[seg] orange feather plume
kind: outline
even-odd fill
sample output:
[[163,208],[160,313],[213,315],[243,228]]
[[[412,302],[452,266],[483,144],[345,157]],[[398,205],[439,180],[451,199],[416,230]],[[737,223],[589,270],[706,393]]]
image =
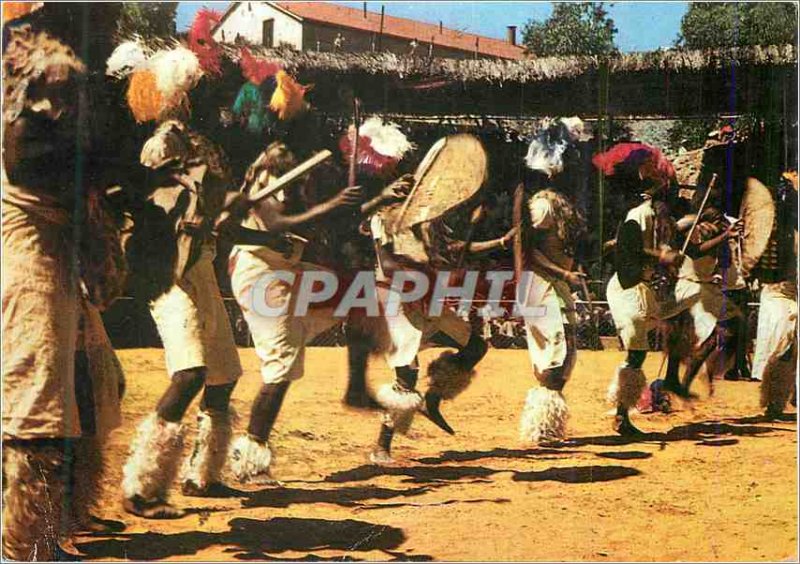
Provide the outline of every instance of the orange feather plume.
[[276,113],[281,120],[289,120],[305,109],[306,103],[304,99],[304,94],[312,87],[298,84],[289,74],[280,69],[275,76],[277,86],[272,95],[269,106],[272,111]]
[[4,24],[27,15],[36,11],[43,6],[43,2],[2,2],[2,15]]
[[163,105],[163,99],[158,89],[155,75],[149,71],[145,70],[134,72],[130,77],[127,95],[128,104],[137,122],[141,123],[157,119],[162,111]]

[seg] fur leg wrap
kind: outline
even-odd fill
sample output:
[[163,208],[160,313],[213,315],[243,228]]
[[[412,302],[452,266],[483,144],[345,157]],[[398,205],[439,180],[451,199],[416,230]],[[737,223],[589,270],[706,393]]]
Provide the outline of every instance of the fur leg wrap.
[[428,391],[436,394],[445,400],[453,399],[465,390],[471,382],[472,377],[476,374],[474,370],[465,368],[459,361],[457,355],[451,352],[444,352],[429,365],[427,374],[428,378]]
[[82,529],[90,525],[93,512],[97,510],[98,502],[102,497],[104,490],[103,477],[105,470],[105,460],[103,454],[103,441],[95,437],[81,438],[77,443],[76,457],[74,467],[72,493],[72,506],[73,518],[75,526]]
[[3,470],[4,484],[3,499],[2,546],[4,559],[20,561],[51,561],[57,558],[56,551],[59,537],[70,529],[62,517],[65,502],[67,478],[64,474],[66,463],[63,447],[41,445],[31,441],[22,441],[17,443],[6,442],[3,446]]
[[124,496],[129,499],[137,495],[147,500],[166,500],[169,490],[177,474],[183,449],[184,429],[180,423],[167,422],[154,413],[142,421],[132,444],[127,462],[124,466],[122,487]]
[[402,434],[407,433],[413,420],[415,413],[421,408],[423,401],[421,394],[415,390],[409,390],[397,384],[385,384],[378,389],[375,400],[385,411],[382,415],[382,423],[388,427]]
[[607,394],[607,400],[609,404],[626,409],[636,406],[646,385],[646,377],[641,369],[622,366],[617,369],[614,380],[613,378]]
[[247,483],[253,479],[259,477],[269,476],[272,458],[272,454],[268,443],[256,441],[248,435],[241,435],[232,442],[230,453],[231,461],[231,469],[238,480],[242,483]]
[[522,441],[536,443],[543,441],[558,441],[566,438],[566,427],[569,413],[567,404],[561,392],[543,387],[538,387],[529,389],[522,413],[520,424],[520,437]]
[[233,431],[233,423],[237,417],[230,407],[228,411],[198,411],[198,429],[193,449],[190,456],[186,458],[182,470],[182,481],[191,482],[202,489],[211,484],[220,482],[222,474],[227,458]]
[[763,379],[760,385],[760,398],[761,406],[768,409],[782,413],[793,392],[793,388],[796,378],[795,363],[792,361],[788,361],[776,359],[768,364],[765,369],[763,375]]

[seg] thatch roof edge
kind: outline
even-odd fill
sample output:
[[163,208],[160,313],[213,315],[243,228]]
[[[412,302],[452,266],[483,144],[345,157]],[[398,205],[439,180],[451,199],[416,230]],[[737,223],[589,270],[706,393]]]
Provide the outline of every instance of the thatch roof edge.
[[[393,75],[400,77],[434,77],[465,81],[509,82],[526,83],[576,78],[588,72],[596,71],[606,64],[611,74],[639,72],[697,72],[709,70],[718,70],[732,66],[793,66],[797,64],[797,53],[794,45],[745,47],[732,49],[698,50],[672,49],[623,54],[604,59],[593,56],[533,58],[518,61],[485,59],[469,60],[402,56],[391,53],[339,53],[306,51],[302,52],[289,49],[266,49],[259,47],[248,47],[254,55],[279,62],[289,71],[306,71],[348,74],[359,73]],[[232,45],[225,45],[226,54],[233,60],[238,60],[239,48]]]

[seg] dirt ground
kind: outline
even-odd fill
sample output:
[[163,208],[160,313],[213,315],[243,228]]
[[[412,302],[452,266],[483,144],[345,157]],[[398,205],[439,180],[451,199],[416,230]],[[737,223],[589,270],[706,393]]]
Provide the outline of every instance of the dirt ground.
[[[572,411],[570,430],[574,440],[557,448],[534,448],[518,441],[518,417],[532,379],[526,350],[490,350],[472,386],[460,397],[442,408],[458,435],[451,438],[420,416],[408,436],[396,439],[396,466],[385,468],[368,465],[366,455],[378,433],[378,414],[345,409],[340,401],[346,384],[346,349],[335,348],[310,349],[305,378],[292,386],[272,440],[275,459],[274,473],[283,487],[240,488],[237,496],[223,499],[185,498],[176,493],[173,500],[192,511],[177,521],[146,521],[123,513],[119,504],[121,468],[135,425],[153,406],[166,385],[162,350],[152,349],[119,351],[128,379],[124,426],[112,435],[106,493],[101,516],[126,522],[127,528],[119,534],[82,536],[75,545],[91,559],[178,560],[381,560],[753,561],[797,559],[797,420],[766,424],[758,416],[758,384],[747,382],[718,382],[713,396],[686,406],[672,415],[634,415],[634,422],[650,433],[644,440],[626,441],[613,435],[603,398],[608,381],[623,353],[582,351],[566,396]],[[258,383],[258,361],[252,349],[241,349],[245,372],[233,398],[244,423]],[[390,378],[381,360],[371,362],[370,379],[374,386]],[[650,378],[657,372],[661,354],[650,354],[644,369]],[[185,418],[193,438],[195,406]],[[422,354],[423,366],[439,353],[431,350]]]

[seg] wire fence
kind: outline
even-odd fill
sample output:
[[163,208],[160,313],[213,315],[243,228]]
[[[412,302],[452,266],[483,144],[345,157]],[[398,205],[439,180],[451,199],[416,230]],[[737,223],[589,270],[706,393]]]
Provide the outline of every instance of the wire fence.
[[[113,345],[116,349],[162,347],[161,342],[147,305],[132,298],[120,298],[104,315],[105,324]],[[578,322],[576,334],[578,348],[591,350],[618,349],[621,345],[607,302],[599,301],[592,302],[592,309],[586,301],[576,301]],[[527,348],[524,322],[520,319],[513,317],[482,318],[474,308],[466,318],[491,347],[502,349],[523,349]],[[236,301],[232,298],[223,298],[237,345],[241,347],[252,347],[253,343],[248,326]],[[340,323],[314,338],[310,346],[333,347],[346,346],[344,323]],[[759,303],[746,303],[749,339],[755,338]],[[654,331],[649,335],[651,350],[662,350],[658,333]]]

